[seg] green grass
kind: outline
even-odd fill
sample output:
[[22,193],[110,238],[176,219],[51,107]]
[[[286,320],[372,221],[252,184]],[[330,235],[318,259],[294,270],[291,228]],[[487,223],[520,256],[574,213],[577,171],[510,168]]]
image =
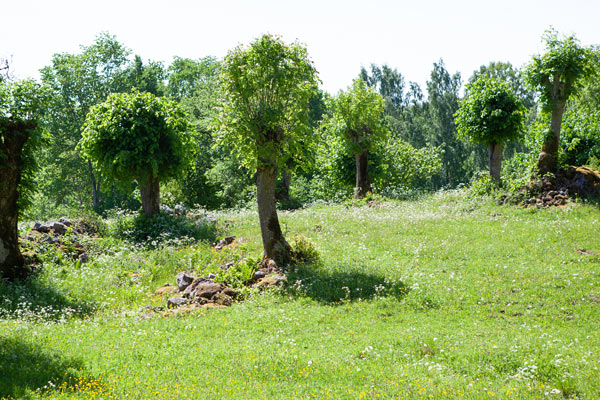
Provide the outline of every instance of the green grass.
[[244,245],[217,253],[205,243],[184,246],[166,245],[148,249],[107,237],[90,243],[91,263],[80,265],[51,251],[42,256],[44,268],[38,279],[23,286],[1,285],[0,291],[0,397],[69,399],[74,398],[132,399],[315,398],[349,399],[362,398],[598,398],[600,394],[600,211],[595,207],[577,204],[561,209],[535,210],[493,205],[489,200],[470,200],[459,192],[438,193],[416,201],[380,202],[371,207],[320,205],[279,215],[285,234],[300,234],[314,241],[322,258],[318,265],[305,265],[288,272],[289,287],[264,293],[246,291],[246,300],[229,308],[168,317],[141,318],[143,305],[164,305],[164,301],[151,293],[166,282],[173,282],[178,271],[195,269],[199,273],[218,272],[221,264],[261,255],[256,212],[250,211],[218,213],[220,233],[243,237]]

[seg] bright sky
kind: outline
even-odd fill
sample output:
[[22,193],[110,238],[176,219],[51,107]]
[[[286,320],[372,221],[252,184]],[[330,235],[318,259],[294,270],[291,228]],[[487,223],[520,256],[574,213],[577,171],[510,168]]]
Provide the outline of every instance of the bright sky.
[[541,35],[550,25],[565,34],[575,33],[583,45],[600,44],[600,0],[594,0],[395,0],[304,0],[300,1],[265,0],[11,0],[3,2],[0,12],[0,56],[12,58],[12,72],[19,78],[39,76],[37,71],[50,63],[52,54],[64,52],[78,53],[80,44],[90,45],[99,32],[107,31],[145,60],[160,60],[168,64],[174,56],[197,58],[212,55],[221,58],[235,45],[248,43],[263,33],[281,34],[286,41],[298,40],[306,45],[320,75],[324,89],[332,93],[347,87],[358,74],[360,67],[385,63],[401,72],[407,81],[416,81],[423,86],[430,74],[433,63],[443,57],[449,72],[460,71],[464,82],[480,65],[495,61],[508,61],[519,67],[542,50]]

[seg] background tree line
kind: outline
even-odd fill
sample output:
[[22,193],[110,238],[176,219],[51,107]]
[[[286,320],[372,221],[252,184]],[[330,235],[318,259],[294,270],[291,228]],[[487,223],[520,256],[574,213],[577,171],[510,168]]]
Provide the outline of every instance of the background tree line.
[[[187,112],[189,123],[194,126],[195,151],[192,165],[170,180],[161,182],[162,201],[168,204],[180,203],[212,209],[244,205],[255,197],[255,173],[233,156],[232,145],[215,141],[213,121],[221,104],[219,78],[221,61],[211,56],[195,60],[175,57],[169,66],[153,61],[145,61],[108,33],[101,33],[91,45],[82,45],[79,54],[56,53],[49,65],[41,70],[41,82],[51,90],[43,122],[47,128],[49,144],[35,153],[40,167],[35,179],[39,190],[33,199],[36,205],[32,212],[46,215],[62,207],[93,209],[101,213],[112,208],[136,209],[140,207],[137,183],[118,186],[106,179],[107,171],[83,158],[77,148],[89,110],[113,93],[146,92],[175,101]],[[448,71],[442,59],[434,64],[424,90],[416,83],[407,81],[398,70],[386,65],[372,65],[357,72],[357,77],[382,98],[382,125],[375,140],[369,142],[367,174],[370,190],[389,196],[402,196],[415,191],[457,187],[470,182],[488,167],[487,147],[459,138],[454,117],[460,105],[464,85],[460,74]],[[349,89],[334,95],[318,90],[310,100],[309,125],[318,138],[289,162],[289,168],[280,169],[277,184],[277,197],[282,206],[292,207],[316,200],[335,200],[351,196],[356,186],[357,158],[340,133],[340,97],[354,89],[349,81]],[[551,116],[538,106],[536,94],[525,82],[524,73],[509,63],[493,62],[476,70],[467,82],[472,83],[482,76],[493,77],[506,83],[527,109],[523,140],[505,143],[504,159],[521,161],[505,163],[508,168],[525,169],[532,161],[541,144],[544,125]],[[587,78],[582,84],[583,90],[566,104],[562,138],[561,162],[585,164],[598,162],[598,86],[595,79]]]

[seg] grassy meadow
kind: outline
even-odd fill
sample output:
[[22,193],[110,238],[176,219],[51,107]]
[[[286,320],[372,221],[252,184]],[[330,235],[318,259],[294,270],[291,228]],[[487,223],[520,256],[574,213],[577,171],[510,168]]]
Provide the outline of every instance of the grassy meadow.
[[[65,399],[303,399],[501,398],[508,399],[566,398],[596,399],[600,397],[600,212],[597,206],[571,202],[567,207],[537,210],[495,205],[491,199],[469,199],[464,192],[443,192],[413,200],[401,201],[378,200],[368,204],[316,205],[300,210],[279,213],[283,231],[291,243],[295,234],[311,239],[320,253],[320,261],[295,267],[287,273],[288,286],[260,292],[251,288],[241,292],[245,299],[227,308],[176,314],[144,313],[144,306],[164,306],[165,298],[152,294],[158,287],[174,282],[177,271],[220,272],[219,265],[244,258],[255,258],[261,255],[260,234],[255,210],[225,211],[210,214],[217,218],[217,236],[237,235],[238,243],[217,253],[207,242],[139,246],[106,235],[88,241],[90,262],[81,265],[49,246],[40,257],[44,267],[37,279],[20,286],[0,284],[0,398]],[[22,224],[23,236],[31,224]]]

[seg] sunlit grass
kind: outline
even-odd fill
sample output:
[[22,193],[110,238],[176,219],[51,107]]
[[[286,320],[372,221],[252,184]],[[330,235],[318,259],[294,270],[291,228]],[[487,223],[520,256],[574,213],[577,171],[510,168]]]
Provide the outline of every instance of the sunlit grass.
[[[244,245],[218,253],[206,243],[181,246],[173,245],[147,250],[110,239],[99,240],[90,263],[81,265],[49,256],[37,285],[0,298],[0,336],[7,344],[0,349],[0,397],[137,399],[308,398],[597,398],[600,394],[600,237],[598,208],[574,204],[564,209],[532,210],[494,205],[490,200],[469,200],[460,192],[434,194],[419,201],[380,202],[371,207],[320,205],[279,215],[285,235],[300,234],[314,241],[321,255],[321,264],[303,266],[289,272],[289,287],[265,293],[251,293],[247,300],[224,310],[205,310],[192,314],[144,319],[140,310],[144,305],[164,305],[164,298],[151,294],[181,270],[216,271],[225,262],[261,254],[256,214],[252,211],[222,212],[217,215],[222,231],[243,238]],[[42,366],[36,374],[27,366],[33,361]],[[36,287],[46,290],[34,299]]]

